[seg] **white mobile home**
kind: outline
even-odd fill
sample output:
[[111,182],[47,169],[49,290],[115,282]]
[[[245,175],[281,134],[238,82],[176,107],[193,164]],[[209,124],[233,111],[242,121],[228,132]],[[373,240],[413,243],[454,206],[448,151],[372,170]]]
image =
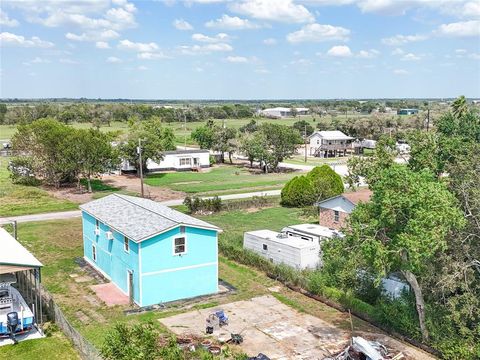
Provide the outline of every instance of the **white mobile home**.
[[[262,110],[259,111],[259,114],[269,118],[277,118],[290,117],[294,115],[292,112],[292,108],[282,107],[277,107],[273,108],[269,108]],[[296,114],[297,115],[308,115],[309,111],[309,109],[308,108],[298,107],[299,108],[295,108]]]
[[307,241],[295,236],[289,236],[285,234],[267,230],[258,230],[244,233],[244,248],[252,251],[269,260],[275,264],[284,264],[298,269],[315,268],[319,265],[320,260],[318,243]]
[[[164,152],[163,160],[157,163],[149,159],[147,161],[147,168],[150,172],[163,171],[186,171],[201,168],[206,168],[210,166],[210,154],[208,150],[177,150],[173,151],[168,151]],[[122,164],[122,172],[126,172],[135,171],[136,169],[135,165],[131,164],[125,159]]]

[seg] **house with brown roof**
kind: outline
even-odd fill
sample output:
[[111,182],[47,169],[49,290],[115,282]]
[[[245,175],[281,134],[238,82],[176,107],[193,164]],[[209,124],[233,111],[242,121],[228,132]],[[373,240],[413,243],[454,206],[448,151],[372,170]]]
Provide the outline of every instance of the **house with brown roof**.
[[359,190],[342,194],[316,203],[319,208],[319,224],[326,227],[338,230],[344,227],[346,223],[346,220],[359,202],[368,202],[372,193],[369,189],[360,189]]

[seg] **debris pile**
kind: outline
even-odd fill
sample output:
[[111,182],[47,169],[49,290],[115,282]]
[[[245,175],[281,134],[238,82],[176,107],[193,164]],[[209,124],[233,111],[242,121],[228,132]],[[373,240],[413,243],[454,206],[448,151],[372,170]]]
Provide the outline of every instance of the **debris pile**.
[[352,337],[352,343],[348,347],[338,354],[332,357],[323,358],[326,360],[400,360],[405,359],[405,356],[401,353],[394,354],[382,344],[378,342],[374,341],[369,341],[361,337]]

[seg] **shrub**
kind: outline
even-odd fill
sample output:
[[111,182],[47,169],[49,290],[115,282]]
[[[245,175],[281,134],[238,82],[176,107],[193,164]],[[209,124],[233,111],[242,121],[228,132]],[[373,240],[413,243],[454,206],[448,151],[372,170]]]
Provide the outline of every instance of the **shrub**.
[[306,176],[299,176],[290,180],[285,186],[281,193],[281,201],[282,205],[294,207],[302,207],[312,205],[315,200],[314,188],[313,190],[312,184]]
[[329,198],[340,194],[344,192],[344,185],[341,176],[336,173],[330,166],[326,165],[321,165],[323,166],[318,166],[311,170],[306,176],[313,186],[313,190],[315,195],[315,200],[321,200]]
[[111,360],[153,360],[158,358],[159,353],[158,334],[153,323],[149,323],[130,325],[119,323],[115,325],[113,329],[108,332],[101,349],[101,354],[104,359]]
[[8,169],[11,173],[10,176],[12,183],[17,184],[35,186],[40,184],[40,181],[35,177],[33,167],[33,160],[28,157],[18,157],[13,159],[9,162]]
[[213,197],[214,198],[203,199],[196,197],[192,197],[188,196],[184,199],[183,204],[188,208],[188,213],[193,214],[202,211],[217,212],[221,211],[222,207],[222,203],[221,199],[217,196]]

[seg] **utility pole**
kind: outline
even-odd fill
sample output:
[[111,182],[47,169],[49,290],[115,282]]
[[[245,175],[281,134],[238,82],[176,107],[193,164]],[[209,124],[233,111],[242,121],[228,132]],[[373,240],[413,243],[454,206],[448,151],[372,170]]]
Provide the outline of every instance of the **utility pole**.
[[430,116],[430,108],[428,108],[427,111],[427,125],[426,129],[428,133],[429,130]]
[[184,126],[184,148],[186,151],[187,147],[187,141],[186,124],[186,115],[184,111],[183,110]]
[[141,196],[143,199],[144,195],[144,191],[143,174],[143,169],[142,156],[141,139],[139,139],[138,142],[138,146],[137,150],[139,157],[139,168],[141,184]]
[[304,158],[304,162],[307,163],[307,124],[305,124],[304,129],[304,145],[305,151]]

